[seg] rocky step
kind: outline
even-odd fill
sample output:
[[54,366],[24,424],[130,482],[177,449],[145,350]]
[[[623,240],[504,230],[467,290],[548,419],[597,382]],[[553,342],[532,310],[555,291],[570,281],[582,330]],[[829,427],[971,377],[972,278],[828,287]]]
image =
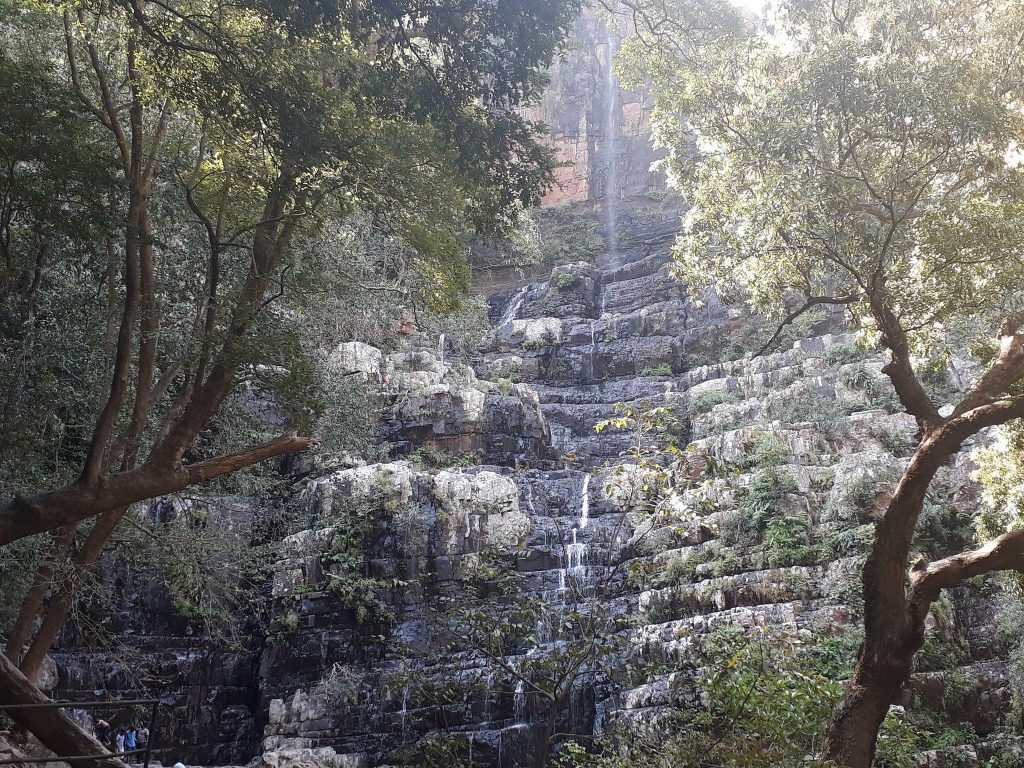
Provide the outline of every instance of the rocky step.
[[600,281],[599,304],[599,316],[613,313],[618,314],[627,314],[640,311],[651,304],[674,301],[682,305],[688,303],[687,287],[673,279],[668,265],[664,265],[646,274],[635,274],[627,278],[622,272],[615,275],[624,278],[608,282],[603,274]]
[[989,733],[1003,721],[1010,709],[1013,696],[1010,662],[1000,659],[974,662],[934,672],[916,672],[912,674],[904,691],[901,703],[909,709],[922,706],[946,713],[954,722],[970,722],[980,734]]
[[[692,367],[677,376],[677,388],[683,390],[694,389],[707,382],[718,380],[756,382],[772,375],[816,373],[827,368],[836,368],[862,360],[877,362],[878,356],[856,350],[846,351],[856,342],[854,334],[828,334],[795,342],[789,349],[770,353],[754,358],[744,358]],[[620,318],[612,316],[602,320],[564,321],[553,318],[539,318],[527,321],[515,321],[516,333],[508,338],[512,342],[504,351],[515,351],[532,338],[531,349],[519,351],[535,352],[544,350],[548,347],[571,350],[592,349],[596,345],[598,352],[630,354],[629,344],[647,344],[647,339],[680,342],[680,336],[662,331],[643,336],[629,333]],[[835,353],[835,362],[831,363],[829,349],[843,344],[842,354]],[[698,330],[704,325],[694,325],[687,329]],[[849,355],[854,355],[857,360],[848,360]],[[616,347],[620,341],[626,344]]]
[[758,422],[726,430],[694,440],[693,445],[703,452],[734,465],[740,465],[749,458],[750,450],[768,441],[786,457],[787,463],[808,466],[826,466],[838,464],[852,449],[856,452],[892,453],[895,438],[902,436],[909,440],[915,428],[913,420],[908,414],[889,414],[883,411],[854,412],[844,419],[845,430],[822,430],[819,424],[812,422],[783,423],[779,422]]
[[691,659],[693,638],[727,627],[752,629],[756,627],[768,627],[790,633],[805,631],[815,634],[832,627],[840,627],[853,619],[849,609],[825,599],[771,603],[754,606],[744,606],[661,622],[654,620],[633,632],[632,639],[633,645],[640,650],[644,657],[653,661],[680,663]]
[[708,615],[736,608],[765,606],[780,603],[806,602],[826,597],[827,585],[837,578],[844,578],[857,567],[856,558],[847,558],[824,565],[779,567],[745,572],[707,579],[690,584],[683,584],[646,591],[640,594],[637,609],[649,619],[662,623],[701,614]]

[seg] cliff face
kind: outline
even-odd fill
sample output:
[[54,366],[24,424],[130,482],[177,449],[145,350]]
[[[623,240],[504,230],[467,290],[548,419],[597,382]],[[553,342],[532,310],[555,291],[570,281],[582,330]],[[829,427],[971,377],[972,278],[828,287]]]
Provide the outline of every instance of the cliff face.
[[[608,54],[619,42],[587,14],[538,114],[551,125],[554,147],[568,163],[547,203],[591,201],[601,208],[606,246],[595,261],[560,264],[545,281],[490,294],[491,335],[471,361],[455,360],[443,340],[419,335],[390,355],[360,344],[341,345],[332,360],[344,372],[362,377],[387,405],[382,437],[394,446],[394,461],[368,465],[352,460],[318,465],[298,492],[286,499],[205,499],[207,522],[246,537],[249,523],[288,503],[307,524],[286,539],[266,590],[273,631],[227,651],[217,649],[161,595],[144,591],[114,562],[108,579],[124,597],[122,612],[106,620],[160,670],[155,682],[138,683],[122,654],[90,651],[84,633],[69,633],[57,654],[57,694],[68,698],[160,692],[171,711],[161,741],[163,762],[238,764],[260,756],[267,766],[461,765],[506,767],[530,765],[548,730],[588,737],[636,722],[652,723],[670,706],[691,705],[694,640],[725,627],[764,627],[854,648],[858,623],[856,574],[876,517],[907,454],[914,424],[897,410],[878,354],[859,350],[836,317],[822,316],[769,355],[747,358],[762,328],[710,295],[695,303],[670,275],[670,248],[680,220],[678,203],[664,202],[648,139],[648,107],[643,94],[624,94],[609,77]],[[912,680],[904,707],[934,707],[939,715],[989,734],[1009,710],[1010,678],[991,594],[964,588],[936,614],[930,630],[930,654]],[[629,430],[594,430],[621,402],[641,413],[651,406],[669,406],[680,420],[671,431],[676,444],[692,447],[687,490],[654,517],[620,487],[637,469]],[[978,503],[966,454],[944,472],[929,513],[935,555],[948,545],[937,532],[970,535],[964,522]],[[586,634],[577,621],[600,612],[607,655],[571,656]],[[471,614],[475,607],[517,638],[499,649],[480,642]],[[553,699],[544,687],[568,658],[579,663]],[[183,511],[161,501],[146,514],[178,516]],[[511,594],[497,587],[506,576],[515,581]]]
[[[303,496],[320,525],[291,539],[291,555],[277,565],[274,592],[280,611],[288,611],[294,636],[263,655],[260,695],[269,715],[262,746],[270,764],[285,759],[347,760],[354,764],[429,764],[441,751],[464,764],[506,767],[531,765],[548,729],[588,737],[631,724],[656,722],[660,713],[693,700],[686,681],[698,638],[724,628],[765,628],[813,642],[856,644],[858,573],[873,523],[909,450],[914,424],[899,411],[876,354],[858,349],[837,318],[824,316],[777,352],[750,360],[740,354],[757,321],[732,313],[711,295],[697,305],[668,274],[669,216],[649,210],[622,228],[616,257],[557,268],[548,282],[492,296],[493,336],[470,370],[441,360],[433,344],[383,362],[384,370],[406,371],[396,402],[426,404],[450,437],[497,430],[501,440],[479,443],[486,465],[430,471],[405,461],[342,470],[314,481]],[[1010,687],[1004,649],[994,639],[994,598],[965,588],[935,616],[929,642],[934,651],[913,678],[903,706],[930,708],[987,735],[1007,713]],[[653,518],[622,498],[622,470],[635,471],[630,432],[594,429],[597,423],[615,415],[617,402],[641,409],[665,404],[683,417],[677,437],[690,448],[701,483]],[[454,632],[443,618],[451,603],[483,603],[481,561],[499,554],[518,578],[516,595],[537,607],[514,645],[497,651],[476,641],[470,624]],[[339,601],[336,584],[352,575],[331,561],[338,530],[355,514],[374,516],[373,531],[365,541],[365,573],[388,581],[389,642],[360,641],[375,625]],[[543,693],[557,676],[552,667],[589,636],[574,620],[607,610],[613,661],[589,659],[555,704]],[[977,502],[966,454],[939,481],[930,525],[954,535]],[[484,427],[459,403],[504,397],[509,403]],[[493,620],[505,628],[522,624],[521,602],[508,596]],[[955,679],[964,690],[947,697],[947,682]],[[396,425],[420,418],[407,410]],[[526,423],[507,414],[530,412]]]
[[610,65],[611,57],[621,44],[623,31],[609,28],[589,9],[579,19],[563,59],[551,72],[551,83],[540,105],[529,112],[530,116],[543,122],[549,127],[552,144],[562,165],[556,173],[556,185],[543,200],[546,205],[592,200],[627,199],[664,186],[664,177],[650,168],[660,155],[649,145],[651,102],[646,93],[620,89]]

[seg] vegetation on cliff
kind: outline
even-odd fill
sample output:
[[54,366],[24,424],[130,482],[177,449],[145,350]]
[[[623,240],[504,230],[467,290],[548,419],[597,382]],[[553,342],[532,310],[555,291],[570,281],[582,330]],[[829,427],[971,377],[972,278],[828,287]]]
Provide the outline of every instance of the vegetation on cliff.
[[[902,406],[918,423],[917,445],[880,520],[863,571],[866,640],[827,733],[822,756],[844,765],[867,768],[874,756],[878,731],[923,645],[929,608],[944,591],[975,575],[1024,568],[1024,532],[1004,530],[978,550],[967,550],[934,562],[911,556],[928,489],[939,469],[980,430],[1024,417],[1024,316],[1019,285],[1024,172],[1018,160],[1024,125],[1019,107],[1024,23],[1019,3],[869,2],[783,2],[770,25],[752,31],[721,3],[629,3],[640,32],[619,67],[634,83],[653,80],[657,101],[656,132],[670,153],[665,167],[691,204],[677,248],[677,269],[693,291],[711,287],[779,318],[782,327],[816,306],[843,306],[863,335],[891,353],[885,368]],[[969,348],[985,365],[968,391],[948,409],[928,391],[923,372]]]
[[[75,572],[92,566],[133,502],[188,488],[306,447],[324,383],[304,331],[328,322],[354,280],[363,293],[397,293],[410,304],[451,312],[468,283],[462,236],[471,230],[501,234],[550,179],[551,155],[538,141],[539,129],[517,111],[532,100],[579,4],[568,1],[527,4],[513,12],[492,3],[309,3],[287,7],[273,3],[58,4],[5,2],[0,8],[7,41],[0,63],[5,112],[0,139],[5,194],[0,204],[3,259],[0,287],[3,334],[2,471],[6,497],[0,509],[0,544],[48,532],[8,639],[0,678],[5,702],[36,699],[30,683],[73,603]],[[273,397],[282,435],[252,435],[219,421],[242,386]],[[13,715],[57,751],[87,754],[96,747],[62,715],[25,709]],[[369,264],[357,254],[372,239]]]

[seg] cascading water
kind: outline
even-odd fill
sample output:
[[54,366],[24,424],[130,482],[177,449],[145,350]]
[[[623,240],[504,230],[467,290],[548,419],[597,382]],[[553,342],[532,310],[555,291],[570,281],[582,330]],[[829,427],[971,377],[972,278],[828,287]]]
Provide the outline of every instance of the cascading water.
[[576,524],[571,531],[571,540],[566,546],[566,557],[569,575],[571,574],[577,594],[572,597],[579,597],[578,593],[585,589],[586,571],[587,546],[585,542],[579,541],[579,532],[586,529],[589,522],[589,487],[592,476],[587,472],[583,477],[580,493],[580,513]]
[[617,231],[617,198],[619,181],[618,176],[618,150],[617,146],[618,132],[618,85],[614,70],[614,58],[616,51],[616,40],[610,28],[606,28],[607,64],[607,72],[605,86],[606,130],[606,180],[605,197],[607,236],[607,241],[610,254],[613,259],[618,256]]
[[514,720],[516,725],[521,725],[525,724],[525,709],[526,703],[525,686],[523,681],[519,680],[516,686],[513,699],[513,704]]
[[585,529],[589,522],[589,487],[592,476],[588,472],[584,477],[581,489],[581,502],[580,515],[578,525],[580,529]]
[[401,717],[401,731],[404,739],[408,732],[408,704],[410,692],[409,687],[407,686],[403,688],[402,694]]
[[501,328],[516,319],[518,313],[530,292],[532,286],[526,285],[521,288],[510,300],[505,309],[496,327]]
[[446,337],[444,333],[440,333],[438,341],[438,355],[441,367],[444,365],[445,345]]
[[590,364],[590,374],[592,379],[596,379],[597,377],[595,369],[595,361],[597,353],[597,321],[591,321],[590,328],[591,343],[589,352]]

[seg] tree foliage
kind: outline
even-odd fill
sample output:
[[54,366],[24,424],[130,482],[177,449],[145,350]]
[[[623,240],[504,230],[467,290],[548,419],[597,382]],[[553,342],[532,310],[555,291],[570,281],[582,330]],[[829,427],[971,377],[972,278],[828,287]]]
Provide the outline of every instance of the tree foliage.
[[[0,475],[11,498],[0,505],[0,543],[51,531],[7,641],[6,655],[32,677],[73,603],[73,579],[54,578],[62,570],[86,573],[133,503],[232,474],[269,458],[304,450],[336,383],[325,379],[324,358],[332,345],[365,332],[346,319],[329,332],[332,310],[358,311],[360,304],[343,300],[355,288],[394,297],[403,310],[451,313],[468,285],[465,238],[472,231],[498,235],[509,230],[551,179],[552,162],[538,126],[523,116],[578,7],[578,1],[494,3],[476,0],[281,3],[277,0],[68,3],[4,0],[0,20],[11,43],[0,54],[0,91],[6,106],[0,122],[0,356],[0,426],[10,438],[0,450]],[[95,751],[68,729],[59,749]],[[28,690],[5,663],[6,681]]]
[[[780,321],[770,347],[785,326],[820,304],[842,306],[863,334],[889,352],[886,372],[903,407],[919,424],[919,441],[880,520],[864,569],[865,643],[827,735],[824,757],[849,766],[869,766],[888,705],[898,694],[925,639],[924,620],[942,591],[973,575],[1024,567],[1024,535],[1013,529],[977,550],[907,567],[929,486],[942,465],[980,430],[1024,417],[1024,300],[1020,291],[1024,115],[1019,108],[1024,20],[1019,3],[789,0],[780,4],[769,24],[748,23],[721,2],[628,3],[639,33],[627,48],[621,73],[634,83],[654,83],[657,135],[669,154],[664,167],[690,203],[676,251],[677,271],[696,293],[714,285],[726,299],[743,301]],[[942,409],[926,373],[969,351],[981,367],[959,402]]]

